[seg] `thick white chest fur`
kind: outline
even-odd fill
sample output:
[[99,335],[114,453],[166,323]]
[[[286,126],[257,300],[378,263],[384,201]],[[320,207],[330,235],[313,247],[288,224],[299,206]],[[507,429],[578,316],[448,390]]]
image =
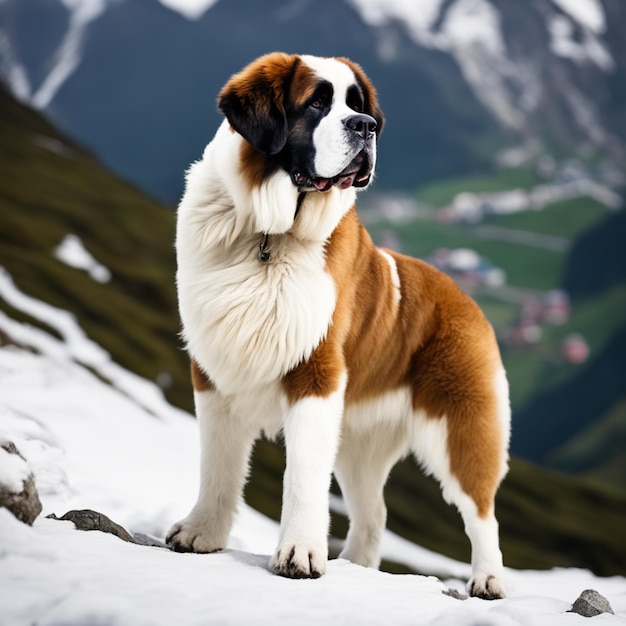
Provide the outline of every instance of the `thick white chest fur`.
[[[277,380],[310,355],[327,333],[337,299],[333,280],[325,270],[325,241],[350,205],[349,190],[339,190],[307,200],[294,224],[297,191],[283,172],[269,178],[262,188],[248,192],[240,174],[226,165],[230,160],[215,155],[239,149],[241,138],[222,127],[200,161],[189,169],[185,197],[178,211],[177,245],[179,306],[183,325],[183,335],[191,355],[202,367],[222,394],[228,394]],[[258,258],[260,239],[259,224],[251,222],[250,214],[262,220],[271,232],[278,230],[270,239],[272,259],[270,263],[261,263]],[[250,205],[256,205],[257,211],[249,211]]]

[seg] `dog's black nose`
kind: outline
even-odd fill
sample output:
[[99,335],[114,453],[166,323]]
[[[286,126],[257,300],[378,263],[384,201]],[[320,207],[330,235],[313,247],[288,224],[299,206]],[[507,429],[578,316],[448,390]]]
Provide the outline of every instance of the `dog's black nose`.
[[343,122],[346,128],[356,133],[366,139],[375,132],[377,125],[376,120],[371,116],[364,114],[358,114],[347,117]]

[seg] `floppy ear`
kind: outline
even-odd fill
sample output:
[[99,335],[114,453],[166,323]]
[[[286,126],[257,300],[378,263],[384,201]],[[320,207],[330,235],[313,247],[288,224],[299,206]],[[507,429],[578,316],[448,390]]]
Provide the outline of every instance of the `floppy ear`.
[[273,155],[281,151],[287,142],[288,128],[285,107],[285,95],[288,90],[288,84],[298,60],[297,55],[289,55],[281,53],[271,53],[256,60],[230,79],[223,88],[218,99],[218,105],[235,131],[241,135],[256,149],[264,154]]
[[352,70],[362,90],[364,97],[364,110],[363,112],[373,117],[377,123],[376,134],[380,136],[384,123],[384,115],[378,104],[377,92],[374,86],[361,67],[361,66],[347,58],[342,57],[337,59],[348,65]]

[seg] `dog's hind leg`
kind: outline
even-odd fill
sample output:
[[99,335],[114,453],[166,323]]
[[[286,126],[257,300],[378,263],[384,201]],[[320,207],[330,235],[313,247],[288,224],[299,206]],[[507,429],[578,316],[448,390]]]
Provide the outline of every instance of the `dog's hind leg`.
[[249,454],[257,434],[246,420],[230,412],[224,399],[214,390],[195,391],[196,412],[200,431],[201,459],[200,488],[197,502],[187,517],[172,526],[167,535],[166,541],[176,551],[212,552],[225,548],[246,478]]
[[397,428],[381,425],[368,430],[355,433],[345,428],[342,442],[335,466],[335,475],[341,489],[349,518],[349,530],[344,547],[339,556],[364,566],[378,568],[380,561],[380,542],[381,534],[385,527],[387,512],[384,500],[383,489],[390,471],[400,457],[407,452],[405,435]]
[[494,502],[497,489],[507,469],[509,424],[508,388],[503,370],[496,375],[494,395],[487,395],[481,400],[477,397],[459,403],[444,416],[436,418],[416,414],[414,424],[416,429],[413,438],[414,452],[426,471],[434,476],[440,483],[444,499],[457,507],[462,517],[472,550],[472,575],[468,583],[468,590],[471,596],[487,599],[502,598],[506,595],[502,557],[499,545],[498,526],[494,511]]

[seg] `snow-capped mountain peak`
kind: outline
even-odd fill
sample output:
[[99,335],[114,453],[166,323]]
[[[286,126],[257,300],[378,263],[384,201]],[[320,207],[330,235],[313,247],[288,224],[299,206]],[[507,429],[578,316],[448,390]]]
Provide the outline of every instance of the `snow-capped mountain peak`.
[[188,19],[194,20],[199,18],[219,0],[159,0],[163,5],[179,13]]
[[[273,0],[262,5],[252,0],[221,2],[214,0],[6,0],[0,3],[0,73],[18,97],[47,112],[77,138],[89,145],[106,163],[153,194],[172,202],[179,197],[182,185],[180,173],[198,155],[207,137],[198,135],[197,128],[215,128],[219,122],[213,100],[227,77],[253,58],[272,49],[352,57],[363,65],[379,87],[389,121],[384,144],[392,146],[396,163],[385,170],[387,160],[381,160],[378,182],[388,188],[414,186],[435,176],[448,176],[491,165],[499,150],[522,146],[576,153],[582,149],[620,160],[626,153],[623,117],[626,63],[619,42],[623,41],[626,10],[620,0],[537,0],[531,3],[509,3],[498,0],[327,0]],[[34,28],[46,33],[47,37],[31,37]],[[445,149],[446,158],[430,158]]]
[[552,0],[553,3],[575,20],[581,25],[587,28],[596,34],[602,34],[606,29],[606,21],[604,11],[599,0]]

